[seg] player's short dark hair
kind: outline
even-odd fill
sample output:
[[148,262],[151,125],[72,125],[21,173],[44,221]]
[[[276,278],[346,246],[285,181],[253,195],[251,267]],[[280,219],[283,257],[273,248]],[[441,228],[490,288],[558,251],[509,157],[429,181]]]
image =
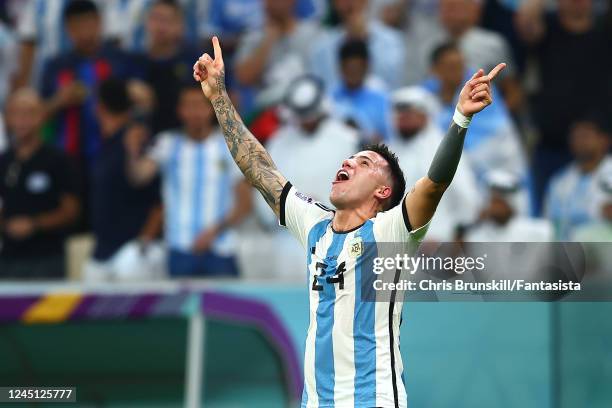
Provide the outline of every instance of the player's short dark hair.
[[97,94],[99,103],[112,113],[117,114],[127,113],[131,110],[132,104],[128,92],[127,82],[123,79],[112,77],[101,82],[98,88],[98,94]]
[[385,211],[396,206],[400,203],[404,196],[406,185],[404,174],[400,166],[398,158],[385,144],[370,144],[363,147],[363,150],[375,152],[384,158],[388,164],[392,180],[392,193],[390,197],[383,206],[383,210]]
[[80,16],[92,13],[98,15],[100,14],[98,8],[94,2],[90,0],[71,0],[65,7],[63,11],[63,20],[66,21],[71,18]]
[[350,58],[360,58],[366,61],[370,60],[369,59],[369,54],[368,47],[366,42],[360,39],[348,38],[341,46],[339,52],[340,62]]
[[430,65],[432,66],[437,64],[443,56],[449,52],[455,52],[460,50],[456,42],[450,41],[449,42],[445,42],[441,44],[434,48],[430,55]]

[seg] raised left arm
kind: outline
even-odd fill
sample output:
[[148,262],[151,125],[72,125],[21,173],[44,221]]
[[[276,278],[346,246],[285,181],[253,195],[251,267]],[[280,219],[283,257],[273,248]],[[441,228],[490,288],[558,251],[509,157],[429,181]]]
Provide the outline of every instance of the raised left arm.
[[415,229],[427,224],[433,215],[442,196],[452,181],[461,157],[464,142],[468,127],[473,115],[479,112],[492,103],[491,81],[496,77],[499,72],[505,68],[506,64],[499,64],[488,75],[484,75],[484,70],[480,70],[466,83],[460,94],[453,120],[447,133],[440,144],[430,166],[427,176],[419,179],[405,200],[406,210],[412,226]]

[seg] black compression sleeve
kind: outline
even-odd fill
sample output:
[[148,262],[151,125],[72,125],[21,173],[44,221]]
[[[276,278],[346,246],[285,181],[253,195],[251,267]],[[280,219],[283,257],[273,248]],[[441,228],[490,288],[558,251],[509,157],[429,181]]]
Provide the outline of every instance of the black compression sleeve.
[[428,173],[429,178],[436,183],[445,184],[450,184],[454,176],[460,160],[462,152],[467,129],[459,126],[453,121],[446,135],[441,142],[431,163]]

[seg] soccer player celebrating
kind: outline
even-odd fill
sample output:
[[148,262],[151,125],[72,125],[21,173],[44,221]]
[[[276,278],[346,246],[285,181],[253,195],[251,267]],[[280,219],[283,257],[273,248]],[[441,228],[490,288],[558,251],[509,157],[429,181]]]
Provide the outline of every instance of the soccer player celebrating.
[[482,69],[475,73],[462,89],[450,129],[438,148],[427,175],[419,180],[409,193],[404,196],[405,181],[396,156],[384,145],[372,145],[344,160],[332,181],[330,201],[337,209],[331,210],[303,195],[283,177],[264,148],[247,129],[231,102],[225,88],[225,74],[221,48],[217,37],[213,37],[214,59],[206,53],[194,64],[194,79],[199,82],[206,97],[211,101],[231,154],[248,181],[261,193],[280,221],[302,244],[307,252],[307,273],[310,292],[310,319],[305,352],[305,380],[302,408],[334,407],[338,408],[407,407],[407,397],[401,378],[403,369],[399,348],[399,330],[402,303],[364,302],[361,297],[362,269],[372,265],[353,243],[402,242],[410,255],[415,252],[425,233],[439,201],[452,180],[459,162],[468,126],[473,115],[492,103],[491,82],[506,65],[501,63],[486,76]]

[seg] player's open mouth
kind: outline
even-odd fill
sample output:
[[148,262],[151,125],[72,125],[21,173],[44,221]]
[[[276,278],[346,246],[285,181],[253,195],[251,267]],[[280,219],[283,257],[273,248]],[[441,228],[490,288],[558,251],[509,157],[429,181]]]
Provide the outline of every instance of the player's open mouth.
[[335,180],[331,183],[334,184],[342,182],[347,181],[350,179],[349,173],[346,170],[342,169],[337,172]]

